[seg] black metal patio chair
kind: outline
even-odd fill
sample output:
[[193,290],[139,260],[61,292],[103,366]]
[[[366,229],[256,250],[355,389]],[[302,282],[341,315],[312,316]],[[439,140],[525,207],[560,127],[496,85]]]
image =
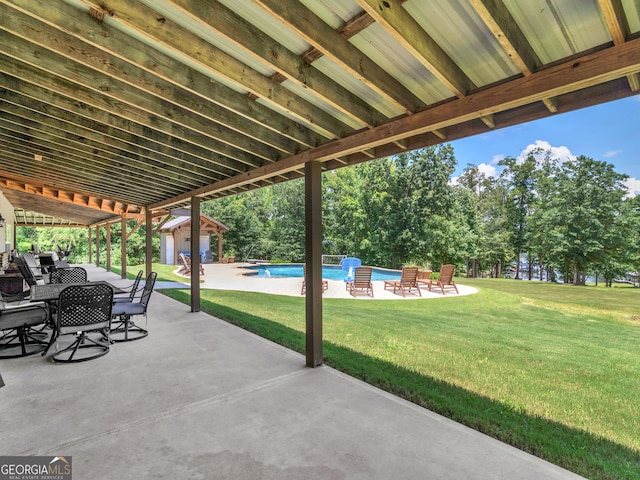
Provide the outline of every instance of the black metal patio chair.
[[114,296],[113,303],[133,302],[138,292],[144,290],[139,287],[144,271],[140,269],[133,283],[129,289],[127,293],[126,288],[121,290],[126,291],[126,295],[124,294]]
[[47,334],[32,327],[44,325],[48,317],[48,311],[44,303],[32,304],[28,303],[16,306],[8,306],[4,301],[0,301],[0,358],[13,358],[31,355],[44,351],[48,344],[46,340]]
[[[109,353],[110,339],[111,313],[113,301],[113,290],[111,286],[105,283],[87,285],[70,285],[61,292],[58,302],[58,310],[55,322],[56,328],[52,337],[49,347],[55,342],[56,349],[52,357],[53,362],[78,362],[97,358]],[[74,335],[75,339],[67,346],[60,346],[61,336]]]
[[87,272],[84,268],[80,267],[72,267],[67,269],[57,269],[52,271],[49,276],[49,283],[55,284],[66,283],[64,284],[87,283],[88,277]]
[[20,273],[29,286],[32,286],[38,284],[44,284],[46,283],[43,275],[36,276],[31,268],[29,268],[23,257],[17,254],[14,258],[14,262],[18,269]]
[[149,334],[147,330],[135,324],[131,319],[134,316],[143,315],[145,318],[145,327],[147,318],[147,310],[151,294],[153,290],[157,276],[157,272],[153,272],[147,277],[142,294],[139,298],[129,302],[119,302],[113,304],[112,315],[114,319],[112,323],[111,333],[111,337],[114,342],[120,342],[137,340],[145,337]]

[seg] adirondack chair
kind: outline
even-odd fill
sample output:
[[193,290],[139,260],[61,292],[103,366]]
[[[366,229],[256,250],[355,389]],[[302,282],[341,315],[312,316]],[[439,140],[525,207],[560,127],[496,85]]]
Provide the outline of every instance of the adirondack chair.
[[[179,256],[182,263],[182,266],[178,269],[177,274],[186,276],[190,275],[191,271],[191,259],[184,254],[180,252]],[[199,266],[199,272],[201,276],[205,274],[203,265],[201,263]]]
[[399,288],[404,297],[414,289],[421,297],[421,292],[417,282],[418,271],[418,267],[403,267],[400,280],[388,280],[384,282],[385,291],[389,287],[393,287],[394,295]]
[[359,266],[355,268],[353,280],[347,282],[347,290],[355,297],[358,292],[366,294],[370,294],[373,299],[374,295],[373,290],[373,285],[371,281],[372,271],[372,267]]
[[457,293],[459,293],[456,285],[453,279],[455,270],[455,265],[443,265],[440,270],[437,280],[425,280],[420,282],[427,285],[430,292],[433,286],[439,287],[443,295],[446,293],[446,290],[453,290]]

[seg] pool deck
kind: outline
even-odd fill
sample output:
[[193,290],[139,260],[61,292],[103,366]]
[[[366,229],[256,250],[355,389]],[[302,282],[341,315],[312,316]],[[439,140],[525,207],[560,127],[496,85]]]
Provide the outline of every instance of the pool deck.
[[[255,275],[245,275],[248,270],[242,267],[253,266],[248,263],[234,263],[232,264],[204,264],[205,275],[201,278],[205,281],[200,286],[204,289],[235,290],[259,292],[280,295],[301,296],[302,278],[268,278]],[[384,281],[373,281],[374,299],[402,300],[417,299],[433,299],[466,295],[476,293],[477,289],[457,283],[459,294],[447,292],[444,296],[439,292],[435,291],[429,292],[426,286],[421,287],[422,298],[416,293],[407,294],[404,298],[400,292],[394,294],[392,290],[384,290]],[[324,298],[354,298],[346,290],[344,281],[328,280],[329,289],[323,293]],[[357,300],[371,300],[371,296],[359,294]],[[185,277],[185,285],[189,284],[189,279]]]

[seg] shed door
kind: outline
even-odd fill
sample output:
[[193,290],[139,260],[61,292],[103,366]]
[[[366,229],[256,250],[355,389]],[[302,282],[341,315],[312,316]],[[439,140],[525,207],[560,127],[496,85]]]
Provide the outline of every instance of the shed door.
[[173,265],[174,263],[174,237],[171,235],[167,235],[166,238],[166,258],[165,263],[169,265]]

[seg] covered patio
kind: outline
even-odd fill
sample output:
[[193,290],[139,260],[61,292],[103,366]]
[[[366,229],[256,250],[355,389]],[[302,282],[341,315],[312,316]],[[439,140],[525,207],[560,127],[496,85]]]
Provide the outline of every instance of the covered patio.
[[443,478],[572,478],[570,474],[325,368],[303,369],[323,366],[321,253],[322,249],[322,172],[636,95],[640,89],[640,11],[637,2],[614,0],[523,2],[515,0],[334,0],[312,1],[262,0],[159,0],[152,2],[120,0],[1,0],[0,5],[0,211],[7,224],[0,231],[0,248],[15,246],[15,227],[42,218],[47,224],[109,230],[113,222],[122,222],[122,279],[126,274],[127,220],[146,225],[146,270],[152,270],[151,237],[163,223],[190,206],[192,252],[198,251],[200,203],[304,177],[307,281],[305,359],[200,313],[199,257],[193,257],[190,310],[157,294],[152,304],[153,332],[145,341],[120,346],[103,359],[67,368],[43,364],[38,357],[1,363],[4,378],[2,430],[17,454],[51,452],[75,455],[80,478],[211,476],[238,478],[424,478],[425,472]]
[[[156,292],[150,302],[149,327],[152,333],[142,341],[115,344],[109,354],[97,360],[73,365],[54,364],[37,355],[3,362],[1,366],[6,387],[0,390],[2,410],[0,429],[3,434],[4,454],[72,456],[74,479],[156,479],[160,478],[271,479],[332,479],[361,478],[387,480],[391,478],[487,479],[498,478],[545,480],[581,478],[558,467],[327,367],[305,369],[303,356],[204,313],[188,314],[188,307]],[[98,268],[87,266],[91,278],[127,284],[115,275]]]
[[[194,0],[159,0],[152,3],[120,0],[3,0],[0,4],[0,87],[3,103],[0,115],[0,208],[9,229],[19,223],[17,213],[11,216],[6,201],[17,211],[35,211],[56,223],[60,219],[96,230],[122,221],[122,276],[126,275],[126,219],[147,224],[146,270],[151,270],[151,240],[155,230],[179,210],[190,205],[192,252],[198,252],[200,203],[298,178],[305,178],[308,343],[307,366],[322,365],[322,172],[636,95],[640,90],[640,7],[634,2],[615,0],[520,2],[513,0],[439,0],[431,2],[395,0],[363,0],[308,2],[256,0],[202,2]],[[192,311],[199,311],[199,279],[192,274]],[[14,241],[0,230],[0,245]],[[199,258],[194,257],[192,272],[199,271]]]

